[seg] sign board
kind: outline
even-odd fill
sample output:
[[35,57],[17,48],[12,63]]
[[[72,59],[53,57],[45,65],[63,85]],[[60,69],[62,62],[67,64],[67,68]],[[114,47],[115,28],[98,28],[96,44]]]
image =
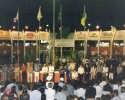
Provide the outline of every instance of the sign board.
[[39,33],[38,31],[38,40],[49,40],[49,33],[44,31],[40,31]]
[[9,31],[0,30],[0,40],[10,40],[11,38],[10,39],[10,35]]
[[97,40],[98,42],[100,35],[100,31],[89,31],[88,35],[88,39],[86,40]]
[[74,40],[72,39],[64,39],[60,40],[55,40],[55,47],[74,47]]
[[111,40],[114,34],[114,32],[112,31],[103,31],[101,34],[101,39],[99,40]]
[[13,31],[11,32],[12,40],[24,40],[23,35],[24,33],[20,31],[19,32],[17,31]]
[[88,31],[83,32],[85,31],[77,31],[74,36],[74,40],[85,40],[86,39],[88,35]]
[[26,31],[24,34],[24,39],[27,40],[36,40],[36,33],[34,32]]
[[124,40],[125,38],[125,30],[119,30],[117,31],[116,31],[115,35],[114,40]]

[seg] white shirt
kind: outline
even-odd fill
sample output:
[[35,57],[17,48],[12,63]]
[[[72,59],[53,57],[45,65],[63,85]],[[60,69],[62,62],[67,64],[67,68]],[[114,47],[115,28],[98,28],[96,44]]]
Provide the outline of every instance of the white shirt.
[[113,90],[118,90],[118,85],[117,84],[113,84]]
[[65,83],[61,82],[57,84],[62,87],[63,87],[64,84],[65,86]]
[[45,89],[46,99],[47,100],[54,100],[55,90],[51,88],[47,88],[49,89]]
[[41,95],[42,95],[40,91],[36,90],[33,90],[30,94],[30,99],[28,100],[41,100]]
[[78,73],[76,72],[72,72],[72,79],[75,79],[75,81],[78,77]]
[[66,97],[64,93],[60,92],[59,92],[55,94],[54,99],[61,100],[66,100]]
[[86,90],[82,88],[80,88],[76,90],[76,95],[79,97],[83,97],[85,100],[85,96]]
[[106,81],[102,81],[99,85],[101,86],[102,89],[105,84],[106,86]]
[[103,67],[103,73],[108,73],[108,67]]
[[122,84],[122,85],[118,87],[118,92],[120,96],[121,93],[121,87],[125,87],[125,84]]
[[121,100],[121,98],[119,97],[114,97],[110,100]]
[[118,96],[122,99],[120,100],[125,100],[125,91],[124,93],[122,93]]
[[98,96],[99,97],[101,98],[102,94],[102,88],[98,85],[99,86],[95,86],[96,92],[95,100]]
[[83,67],[79,67],[78,69],[78,73],[81,74],[85,73],[84,72],[84,68]]
[[42,72],[44,73],[48,73],[48,68],[46,67],[42,67]]
[[125,61],[123,61],[122,65],[125,66]]
[[49,68],[49,72],[54,72],[54,66],[50,66]]

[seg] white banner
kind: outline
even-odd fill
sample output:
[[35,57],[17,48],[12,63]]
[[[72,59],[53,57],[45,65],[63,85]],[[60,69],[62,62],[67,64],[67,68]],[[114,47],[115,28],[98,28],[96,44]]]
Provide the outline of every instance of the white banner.
[[11,32],[12,40],[24,40],[23,35],[24,34],[21,30],[18,35],[18,31],[13,31]]
[[41,32],[37,32],[39,33],[38,38],[38,40],[49,40],[49,33],[45,31],[39,31]]
[[125,38],[125,30],[120,30],[116,31],[116,33],[114,39],[115,40],[124,40]]
[[88,35],[88,31],[83,32],[85,31],[77,31],[74,36],[74,40],[85,40],[86,39]]
[[113,38],[114,32],[112,31],[103,31],[101,34],[101,39],[99,40],[111,40]]
[[98,41],[100,34],[99,36],[100,31],[89,31],[88,35],[88,39],[86,40],[97,40]]
[[24,39],[27,40],[36,40],[36,33],[34,32],[26,31],[24,34]]
[[74,40],[72,39],[64,39],[60,40],[55,40],[55,47],[74,47]]

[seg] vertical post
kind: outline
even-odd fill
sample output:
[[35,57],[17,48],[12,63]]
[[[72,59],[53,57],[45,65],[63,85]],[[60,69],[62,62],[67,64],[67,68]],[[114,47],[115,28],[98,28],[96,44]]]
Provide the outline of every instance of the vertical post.
[[9,32],[11,36],[11,62],[13,65],[13,42],[12,37],[12,33],[9,29]]
[[39,23],[39,40],[38,38],[39,46],[39,65],[40,63],[40,20]]
[[[125,55],[125,45],[124,44],[123,46],[123,55]],[[125,40],[124,41],[123,39],[124,43],[125,44]]]
[[[60,10],[60,14],[61,20],[60,21],[61,31],[60,35],[61,43],[62,43],[62,4]],[[62,45],[61,46],[61,65],[62,63]]]
[[19,63],[19,7],[18,10],[18,53],[17,51],[18,55],[18,65]]
[[[25,47],[25,37],[24,37],[23,42],[24,42],[24,62],[25,62],[25,52],[26,52],[26,47]],[[23,30],[23,34],[25,34],[24,30]],[[25,35],[24,35],[25,36]]]
[[55,0],[53,0],[53,65],[55,68]]

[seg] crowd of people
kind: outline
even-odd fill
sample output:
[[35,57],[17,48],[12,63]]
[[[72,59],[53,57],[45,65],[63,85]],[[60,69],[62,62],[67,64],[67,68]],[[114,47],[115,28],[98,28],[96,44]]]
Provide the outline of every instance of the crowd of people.
[[[16,63],[14,68],[11,63],[8,67],[6,64],[2,67],[3,77],[3,81],[1,81],[0,86],[0,92],[1,90],[0,96],[1,100],[125,100],[125,74],[124,76],[125,68],[125,61],[123,56],[123,58],[119,57],[113,58],[115,59],[111,60],[115,62],[109,62],[109,58],[107,57],[92,57],[88,59],[83,59],[83,62],[79,64],[79,66],[73,69],[69,62],[65,65],[59,67],[58,71],[60,72],[60,82],[56,84],[53,80],[53,75],[55,68],[52,64],[47,65],[43,63],[43,67],[40,69],[39,65],[37,63],[33,68],[30,64],[26,66],[25,64],[22,64],[21,69]],[[39,76],[40,70],[44,75],[43,80],[40,80]],[[20,84],[19,79],[19,72],[22,71],[22,81]],[[65,77],[64,78],[64,73],[66,73],[66,81],[64,81]],[[31,73],[34,73],[34,82],[33,79],[33,74]]]

